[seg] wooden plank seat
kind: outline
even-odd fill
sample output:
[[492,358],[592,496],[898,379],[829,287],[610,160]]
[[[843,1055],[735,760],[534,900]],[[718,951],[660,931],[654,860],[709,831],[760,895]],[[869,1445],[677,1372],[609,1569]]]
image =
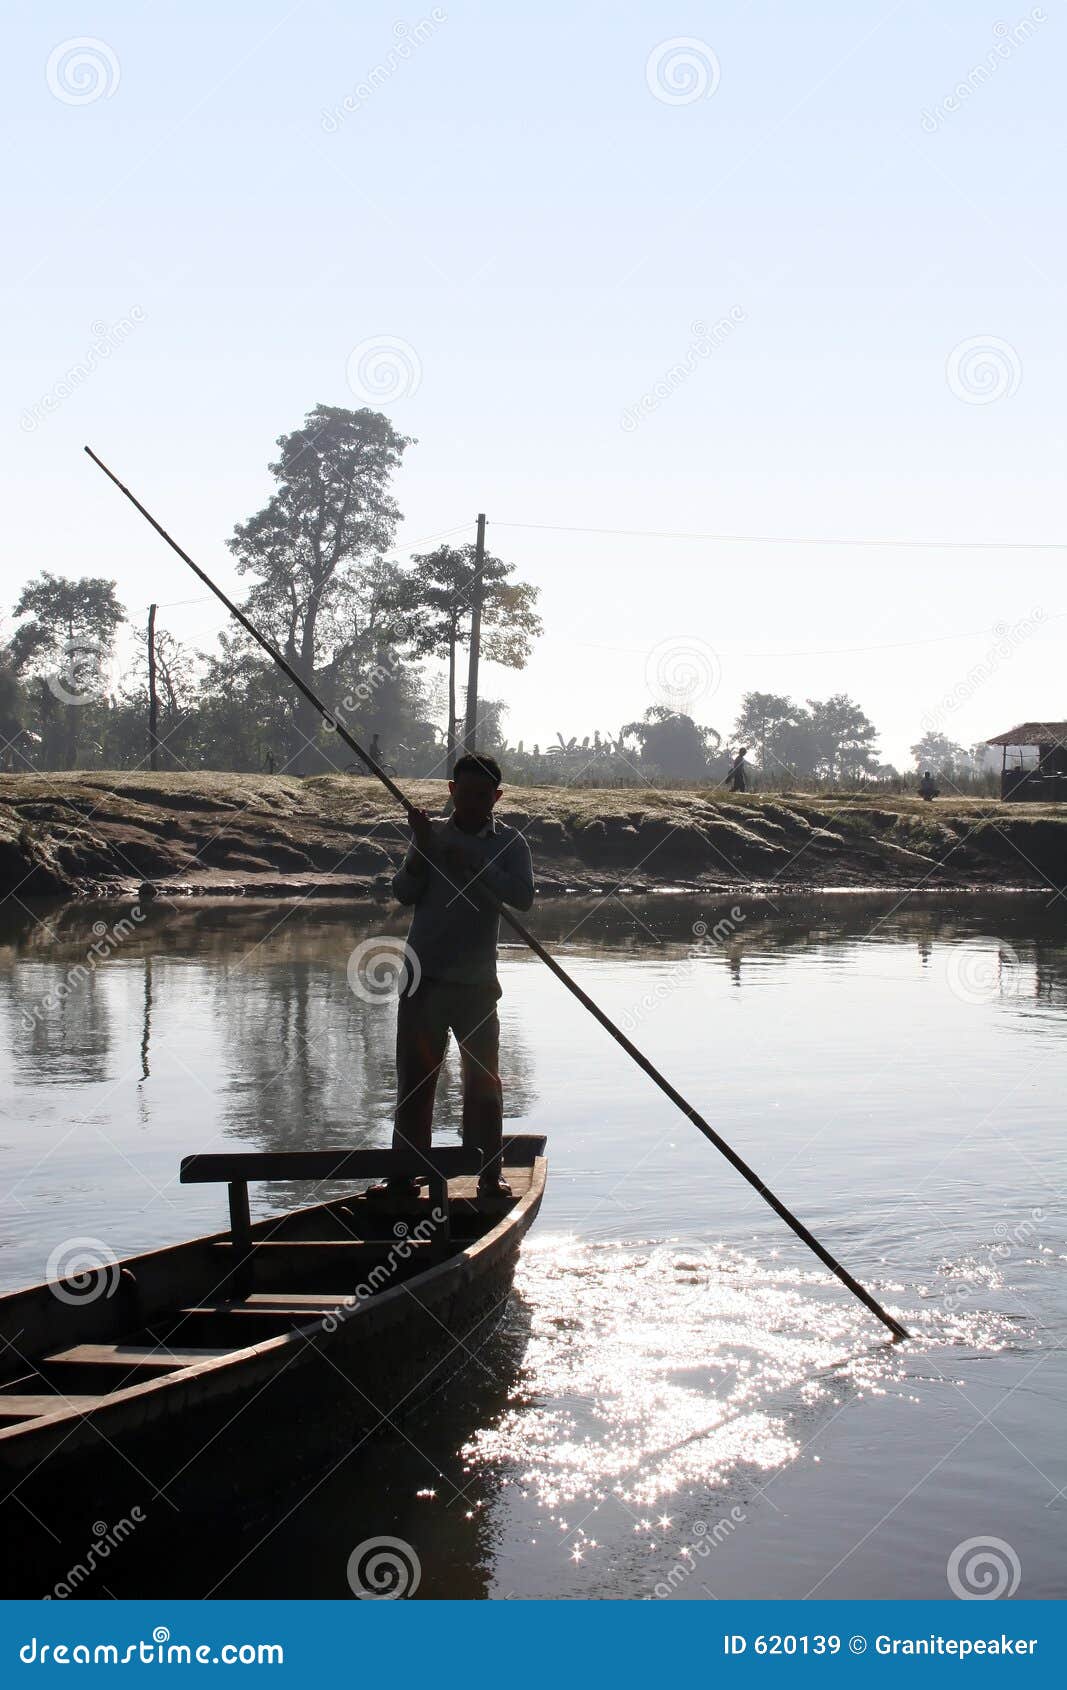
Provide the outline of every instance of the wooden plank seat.
[[276,1293],[269,1292],[252,1293],[237,1301],[222,1301],[189,1306],[179,1311],[181,1317],[198,1316],[239,1315],[262,1313],[306,1313],[310,1318],[316,1315],[329,1313],[350,1302],[353,1295],[350,1289],[333,1292]]
[[232,1353],[230,1349],[210,1348],[188,1348],[171,1351],[162,1346],[147,1347],[130,1344],[117,1343],[113,1344],[82,1344],[45,1356],[46,1365],[63,1364],[82,1366],[116,1367],[131,1372],[143,1369],[164,1372],[174,1371],[194,1366],[203,1361],[222,1358]]
[[[248,1247],[251,1253],[265,1252],[274,1253],[289,1252],[309,1258],[317,1254],[337,1258],[339,1265],[343,1264],[346,1252],[357,1253],[361,1259],[385,1258],[396,1252],[397,1243],[403,1242],[406,1251],[428,1251],[431,1242],[429,1238],[406,1237],[399,1235],[394,1239],[372,1240],[338,1239],[316,1240],[276,1238],[251,1239]],[[231,1253],[234,1247],[231,1240],[217,1241],[212,1247],[218,1253]]]
[[0,1421],[35,1418],[65,1410],[75,1409],[82,1413],[87,1413],[98,1407],[105,1398],[99,1395],[29,1394],[0,1394]]
[[256,1256],[269,1239],[253,1240],[248,1199],[248,1181],[343,1181],[424,1178],[429,1185],[429,1210],[438,1212],[433,1235],[438,1246],[447,1245],[450,1237],[449,1179],[478,1175],[484,1160],[478,1150],[439,1145],[427,1153],[378,1149],[277,1152],[206,1153],[183,1158],[180,1168],[180,1183],[224,1183],[228,1185],[231,1250],[234,1260],[228,1288],[238,1297],[245,1297],[253,1288]]

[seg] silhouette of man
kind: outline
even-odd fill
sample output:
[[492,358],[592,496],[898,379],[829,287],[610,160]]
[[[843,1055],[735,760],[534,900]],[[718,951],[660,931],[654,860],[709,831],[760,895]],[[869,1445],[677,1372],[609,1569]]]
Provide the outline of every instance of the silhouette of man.
[[[397,1095],[393,1149],[430,1150],[435,1089],[451,1031],[456,1036],[461,1056],[463,1145],[482,1154],[478,1195],[508,1197],[512,1194],[501,1173],[503,1107],[499,1065],[497,950],[499,923],[496,902],[527,911],[534,900],[532,857],[523,834],[495,820],[492,812],[501,795],[501,771],[493,757],[467,754],[457,761],[449,787],[454,809],[448,818],[433,818],[418,808],[411,809],[412,844],[392,886],[399,903],[415,908],[407,940],[409,958],[397,1011]],[[418,1187],[410,1180],[390,1180],[389,1195],[413,1196]]]
[[725,779],[724,784],[727,789],[736,792],[745,792],[747,788],[745,761],[747,753],[747,748],[741,748]]
[[369,748],[369,754],[374,763],[381,766],[383,755],[378,734],[376,731],[372,736]]
[[926,769],[919,784],[918,790],[920,797],[928,802],[938,796],[939,790],[930,771]]

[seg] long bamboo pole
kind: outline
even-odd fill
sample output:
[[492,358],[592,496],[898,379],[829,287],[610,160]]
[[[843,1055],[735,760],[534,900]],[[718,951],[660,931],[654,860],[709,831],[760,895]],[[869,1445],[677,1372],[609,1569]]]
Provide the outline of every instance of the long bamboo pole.
[[[769,1189],[757,1173],[704,1118],[573,979],[507,907],[496,904],[500,917],[520,938],[672,1102],[719,1151],[817,1257],[900,1341],[909,1338],[908,1332],[824,1246],[798,1217]],[[88,445],[83,450],[271,658],[325,721],[380,781],[410,817],[414,807],[394,781],[357,742],[334,712],[330,711],[287,660],[172,537]]]

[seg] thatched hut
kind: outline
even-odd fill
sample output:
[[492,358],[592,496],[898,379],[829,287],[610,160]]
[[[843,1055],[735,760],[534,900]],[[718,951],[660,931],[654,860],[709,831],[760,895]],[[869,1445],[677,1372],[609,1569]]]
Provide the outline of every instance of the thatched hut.
[[1002,747],[1001,797],[1005,800],[1037,802],[1067,802],[1067,722],[1025,722],[987,741],[988,745]]

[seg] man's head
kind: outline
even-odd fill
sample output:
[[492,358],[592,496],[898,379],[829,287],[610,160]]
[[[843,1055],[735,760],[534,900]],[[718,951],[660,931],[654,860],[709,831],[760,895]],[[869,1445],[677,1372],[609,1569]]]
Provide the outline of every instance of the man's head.
[[449,786],[457,825],[466,831],[479,831],[489,819],[494,806],[501,795],[501,771],[495,759],[486,755],[466,754],[457,760]]

